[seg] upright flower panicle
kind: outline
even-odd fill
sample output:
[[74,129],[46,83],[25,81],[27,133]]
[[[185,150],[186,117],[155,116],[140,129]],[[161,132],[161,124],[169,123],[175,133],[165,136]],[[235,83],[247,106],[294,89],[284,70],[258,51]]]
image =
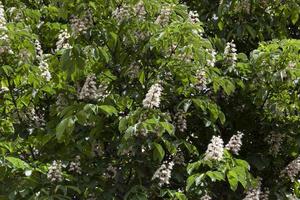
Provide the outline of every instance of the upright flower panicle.
[[199,199],[202,200],[211,200],[212,199],[211,196],[210,196],[207,194],[203,196]]
[[287,165],[285,169],[281,171],[281,177],[284,177],[286,174],[292,182],[294,182],[296,178],[300,171],[300,156],[298,156],[298,157]]
[[178,129],[180,132],[184,132],[187,128],[187,124],[186,117],[185,113],[181,111],[180,111],[176,113],[175,117],[176,121],[176,125]]
[[232,153],[238,155],[242,145],[242,138],[244,134],[242,132],[238,131],[236,135],[233,135],[230,139],[230,140],[226,146],[224,147],[228,150],[232,151]]
[[77,155],[74,161],[71,162],[69,167],[69,171],[74,172],[78,174],[79,174],[83,173],[81,171],[81,166],[80,157],[81,156]]
[[266,142],[270,145],[269,150],[269,154],[273,155],[275,157],[277,156],[281,149],[282,144],[284,141],[285,135],[284,135],[280,133],[276,133],[272,131],[265,139]]
[[199,18],[199,14],[195,11],[189,11],[189,15],[188,16],[190,21],[195,24],[196,23],[200,22]]
[[262,200],[269,200],[269,197],[270,193],[269,188],[264,188],[263,191],[261,191],[259,199]]
[[66,29],[62,31],[61,31],[58,37],[58,41],[56,43],[56,51],[58,51],[64,49],[69,49],[73,47],[69,44],[69,41],[70,35]]
[[126,20],[130,17],[130,7],[126,5],[122,5],[124,6],[118,7],[112,12],[112,17],[116,19],[117,20],[119,24]]
[[257,186],[254,188],[250,188],[246,193],[246,195],[244,199],[242,200],[260,200],[261,190],[261,179],[259,179],[258,182]]
[[157,169],[152,178],[152,180],[157,179],[159,179],[159,186],[167,185],[170,184],[171,173],[174,165],[174,162],[172,161],[168,162],[165,162]]
[[87,77],[83,86],[80,92],[79,97],[80,100],[87,99],[95,99],[97,95],[96,77],[94,74],[93,74],[92,74]]
[[230,63],[232,67],[235,67],[236,66],[237,56],[237,51],[236,46],[233,40],[231,42],[227,42],[224,52],[224,55],[229,63]]
[[138,19],[143,20],[145,19],[147,13],[144,5],[143,1],[141,1],[135,5],[134,9],[135,13],[138,18]]
[[101,101],[105,99],[109,94],[109,93],[107,90],[108,86],[104,84],[100,84],[97,89],[96,77],[95,74],[92,74],[87,77],[85,82],[79,94],[79,99],[82,100],[96,100]]
[[207,83],[206,72],[202,69],[200,69],[196,71],[196,76],[197,82],[195,86],[196,86],[196,88],[200,91],[206,90],[207,88]]
[[62,173],[62,166],[61,161],[58,161],[54,160],[49,168],[47,175],[47,178],[52,182],[61,182],[63,180]]
[[81,18],[74,16],[70,19],[71,25],[72,30],[75,35],[82,34],[88,33],[87,32],[87,31],[92,25],[92,16],[90,12],[88,12],[88,14],[83,18]]
[[155,22],[156,24],[160,24],[161,26],[165,26],[169,23],[172,11],[173,10],[169,7],[165,7],[161,9],[160,13]]
[[214,160],[219,161],[223,159],[224,147],[224,143],[221,137],[219,136],[213,136],[209,145],[206,151],[204,159],[207,160]]
[[146,108],[155,108],[153,107],[159,108],[161,100],[161,96],[163,88],[162,87],[159,83],[155,83],[157,84],[152,85],[146,95],[145,99],[143,101],[143,106]]
[[208,61],[207,62],[208,66],[213,67],[214,67],[216,62],[216,58],[217,52],[213,49],[209,50],[205,50],[210,54],[210,58],[206,60]]
[[49,72],[49,67],[48,63],[43,60],[42,62],[41,60],[39,67],[41,72],[41,76],[45,78],[46,81],[50,81],[52,77],[50,71]]
[[43,59],[43,51],[40,43],[39,40],[35,40],[36,55],[37,60],[39,60],[39,61]]
[[0,45],[0,54],[4,53],[8,53],[12,54],[13,53],[10,46],[10,41],[7,32],[8,30],[6,26],[7,25],[7,21],[5,17],[5,12],[4,7],[1,1],[0,2]]

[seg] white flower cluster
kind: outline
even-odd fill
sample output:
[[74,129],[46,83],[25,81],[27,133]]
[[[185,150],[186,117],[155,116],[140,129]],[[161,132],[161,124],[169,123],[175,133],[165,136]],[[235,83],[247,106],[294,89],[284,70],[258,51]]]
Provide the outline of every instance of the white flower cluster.
[[22,120],[26,122],[27,121],[33,122],[35,126],[40,127],[40,126],[44,126],[45,124],[44,116],[41,114],[37,114],[35,109],[34,108],[30,108],[23,114],[25,115],[21,115]]
[[179,149],[174,157],[173,161],[174,161],[175,164],[181,165],[185,165],[185,162],[184,153]]
[[43,59],[44,56],[42,48],[40,43],[39,40],[35,40],[36,56],[36,57],[39,62],[39,68],[41,72],[41,76],[45,78],[46,81],[50,81],[52,77],[50,71],[49,72],[49,67],[48,63],[44,60]]
[[212,198],[207,194],[203,196],[199,199],[202,200],[211,200]]
[[180,111],[175,114],[176,124],[177,127],[180,132],[184,132],[187,128],[187,124],[186,117],[185,113],[181,111]]
[[7,28],[6,26],[7,22],[5,16],[5,12],[4,7],[1,1],[0,2],[0,44],[1,42],[0,49],[0,54],[4,53],[8,53],[12,54],[13,53],[10,47],[9,42],[10,44],[9,38],[7,34]]
[[265,140],[270,146],[269,150],[269,154],[274,155],[272,156],[276,157],[280,151],[281,147],[285,137],[285,135],[279,133],[271,132],[271,134],[266,137]]
[[112,13],[112,17],[116,19],[117,20],[119,24],[126,20],[130,17],[130,7],[126,5],[123,6],[119,7],[117,7]]
[[159,108],[161,100],[161,96],[163,88],[162,88],[161,84],[157,83],[153,85],[152,85],[146,95],[145,99],[143,101],[143,107],[146,108],[155,108],[153,107]]
[[114,178],[116,176],[117,172],[117,168],[113,166],[110,164],[109,165],[107,168],[105,173],[104,174],[105,177],[108,178]]
[[88,29],[92,26],[92,17],[90,13],[90,11],[88,15],[87,15],[82,19],[78,17],[75,16],[70,19],[71,24],[71,28],[73,32],[75,35],[82,34],[86,34]]
[[58,36],[58,41],[56,43],[56,51],[58,51],[64,49],[69,49],[73,47],[69,44],[69,41],[70,35],[66,29],[62,31],[61,31],[59,35]]
[[42,71],[41,76],[45,78],[46,81],[50,81],[52,77],[50,72],[49,70],[49,66],[47,62],[43,61],[41,61],[39,66],[41,73]]
[[224,55],[229,63],[230,63],[232,67],[235,67],[236,66],[237,56],[237,51],[236,46],[233,40],[231,42],[227,42],[224,52]]
[[92,75],[88,75],[82,88],[80,92],[79,97],[80,100],[87,99],[95,99],[97,94],[96,77],[94,74],[90,74]]
[[58,161],[54,160],[49,168],[47,175],[47,178],[52,182],[61,182],[63,180],[62,173],[62,166],[61,161]]
[[219,161],[223,159],[224,147],[224,143],[221,137],[219,136],[213,136],[209,145],[208,146],[207,150],[206,150],[204,159],[207,160],[215,160]]
[[269,198],[270,192],[268,188],[264,188],[264,189],[265,190],[261,191],[260,196],[260,200],[269,200]]
[[210,54],[211,58],[206,60],[208,61],[207,62],[208,66],[213,67],[214,67],[216,62],[216,57],[217,53],[214,49],[208,50],[209,49],[205,50]]
[[196,75],[197,81],[196,85],[195,85],[198,90],[201,91],[206,90],[207,88],[207,83],[206,72],[202,69],[200,69],[196,71]]
[[141,1],[135,5],[134,9],[135,13],[138,18],[138,19],[143,20],[145,19],[147,13],[145,9],[145,7],[143,1]]
[[36,57],[39,61],[43,59],[43,51],[40,43],[39,40],[35,40],[35,45],[36,53]]
[[160,24],[161,26],[165,26],[169,23],[172,11],[173,10],[169,7],[165,7],[161,9],[160,13],[155,22],[156,24]]
[[182,61],[187,63],[191,63],[193,59],[193,54],[185,51],[188,47],[186,46],[184,47],[180,49],[178,49],[182,52],[177,55],[177,59],[181,60]]
[[190,21],[195,24],[196,23],[200,22],[199,18],[199,14],[195,11],[189,11],[189,15],[188,16]]
[[238,131],[236,135],[233,135],[230,139],[230,140],[226,146],[225,147],[226,149],[231,151],[234,154],[238,155],[242,145],[242,138],[244,134],[242,132]]
[[257,186],[254,188],[250,188],[246,193],[246,195],[243,200],[260,200],[261,190],[261,179],[259,179],[258,182]]
[[298,156],[298,157],[287,165],[284,170],[281,171],[281,177],[284,177],[284,175],[288,175],[289,179],[293,182],[295,181],[295,179],[300,171],[300,156]]
[[57,97],[56,104],[55,102],[56,106],[56,111],[58,112],[62,111],[67,104],[67,100],[66,99],[62,93],[60,93]]
[[78,154],[75,159],[75,160],[70,163],[69,170],[70,172],[74,172],[78,174],[81,174],[82,173],[81,168],[80,157]]
[[161,188],[161,186],[170,184],[171,173],[174,165],[174,163],[173,161],[167,162],[165,161],[155,172],[152,178],[152,180],[157,179],[159,179],[159,185]]
[[96,76],[93,74],[92,74],[87,77],[85,82],[80,92],[79,97],[80,100],[85,100],[83,99],[90,100],[103,100],[107,97],[109,93],[107,91],[107,85],[100,84],[98,88],[97,89],[96,82]]

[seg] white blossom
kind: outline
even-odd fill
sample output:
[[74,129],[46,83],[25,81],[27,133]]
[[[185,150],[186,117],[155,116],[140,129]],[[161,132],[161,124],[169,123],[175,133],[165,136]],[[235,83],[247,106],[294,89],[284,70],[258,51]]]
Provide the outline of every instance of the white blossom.
[[36,55],[36,57],[38,60],[42,60],[43,56],[43,51],[40,43],[39,40],[35,40]]
[[270,146],[269,149],[269,154],[273,155],[275,157],[277,156],[281,149],[281,147],[285,137],[286,136],[280,133],[276,133],[272,131],[271,134],[266,137],[265,140],[269,145]]
[[61,182],[63,180],[62,173],[62,166],[61,161],[58,161],[54,160],[48,170],[47,177],[51,182]]
[[197,23],[200,22],[199,18],[199,14],[195,11],[189,11],[189,15],[187,16],[189,16],[189,20],[193,23]]
[[95,99],[96,97],[97,88],[96,83],[96,76],[93,74],[89,75],[87,76],[89,77],[87,77],[85,82],[81,90],[79,95],[79,99],[83,100],[84,99]]
[[143,1],[141,1],[135,5],[134,10],[136,15],[140,20],[144,20],[147,13],[145,9],[145,7]]
[[112,17],[116,19],[117,20],[119,24],[126,20],[130,17],[130,7],[126,5],[122,5],[124,6],[118,7],[112,12]]
[[213,49],[209,50],[206,50],[210,55],[211,58],[206,60],[208,61],[207,62],[208,66],[214,67],[216,62],[216,58],[217,52]]
[[195,85],[198,90],[201,91],[206,90],[207,88],[207,83],[206,72],[202,69],[200,69],[196,71],[196,75],[197,81],[196,85]]
[[152,178],[152,180],[157,179],[159,179],[159,186],[167,185],[170,184],[171,174],[174,164],[174,162],[173,161],[167,162],[165,161],[155,172]]
[[298,157],[288,164],[285,168],[285,169],[281,171],[281,177],[285,176],[286,174],[292,182],[294,182],[297,176],[300,171],[300,156],[298,156]]
[[107,168],[105,173],[104,174],[105,177],[108,178],[114,178],[116,176],[117,172],[117,168],[113,166],[110,164],[109,165]]
[[212,198],[207,194],[206,194],[199,199],[201,200],[211,200]]
[[69,44],[69,41],[70,35],[66,29],[62,31],[61,31],[59,35],[58,36],[58,41],[56,43],[56,51],[58,51],[64,49],[69,49],[73,47]]
[[236,66],[237,56],[237,51],[236,46],[233,40],[231,42],[227,42],[224,52],[224,55],[229,63],[231,64],[231,67],[235,67]]
[[45,78],[46,81],[50,81],[52,77],[50,71],[49,72],[49,67],[48,63],[43,60],[40,62],[39,68],[41,72],[41,76]]
[[176,125],[178,129],[180,132],[184,132],[187,128],[187,124],[186,117],[185,113],[181,111],[180,111],[176,113],[175,117],[176,121]]
[[146,108],[155,108],[153,107],[159,108],[161,99],[160,99],[163,88],[162,87],[159,83],[155,83],[157,84],[152,85],[146,95],[145,99],[143,101],[143,106]]
[[4,7],[1,1],[0,2],[0,54],[5,53],[13,54],[11,53],[13,53],[10,47],[10,42],[9,38],[7,34],[7,26],[6,28],[7,22],[5,16],[5,12]]
[[69,167],[69,171],[74,172],[78,174],[81,174],[82,173],[81,170],[80,156],[78,155],[77,155],[74,161],[71,162]]
[[92,25],[92,16],[90,12],[88,12],[88,14],[83,18],[81,18],[74,16],[70,19],[71,24],[71,28],[74,34],[77,35],[82,33],[83,34],[87,33],[87,31]]
[[93,74],[90,75],[89,74],[79,94],[79,99],[82,100],[97,100],[101,101],[105,99],[109,94],[109,93],[107,90],[108,86],[103,84],[100,84],[97,89],[96,76]]
[[219,136],[213,136],[209,145],[206,151],[204,159],[207,160],[215,160],[219,161],[223,159],[224,147],[224,143],[221,137]]
[[242,140],[241,140],[244,134],[238,131],[236,135],[233,135],[230,139],[230,140],[226,146],[224,147],[227,149],[231,151],[233,152],[231,153],[238,155],[242,145]]
[[160,13],[155,22],[157,24],[161,24],[159,25],[164,26],[168,24],[169,23],[172,11],[173,10],[169,7],[165,7],[161,9]]
[[270,193],[269,188],[265,188],[263,189],[265,190],[261,191],[260,196],[260,200],[269,200],[269,197]]
[[185,165],[185,162],[184,153],[179,149],[174,157],[173,161],[174,161],[175,164],[181,165]]
[[261,179],[259,179],[258,182],[257,186],[254,188],[250,188],[246,193],[246,195],[243,200],[260,200],[261,190]]

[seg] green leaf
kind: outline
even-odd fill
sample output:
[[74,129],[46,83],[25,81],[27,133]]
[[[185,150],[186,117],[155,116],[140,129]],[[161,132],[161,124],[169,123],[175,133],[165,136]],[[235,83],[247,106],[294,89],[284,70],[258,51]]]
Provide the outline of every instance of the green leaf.
[[251,26],[247,25],[246,24],[246,28],[249,33],[253,39],[256,38],[256,32]]
[[100,109],[110,116],[113,115],[118,115],[118,112],[115,107],[108,105],[102,105],[98,107],[100,108]]
[[224,174],[218,171],[210,171],[206,172],[206,175],[210,177],[213,183],[214,182],[217,180],[218,181],[225,180]]
[[291,19],[292,23],[295,25],[299,19],[299,14],[296,10],[295,12],[292,12]]
[[139,82],[142,83],[140,84],[144,86],[145,79],[145,75],[144,71],[141,71],[139,75]]
[[175,130],[174,126],[170,123],[166,122],[160,122],[160,123],[163,127],[170,135],[174,135]]
[[163,159],[165,155],[165,152],[163,148],[160,144],[156,143],[153,143],[154,150],[153,151],[153,156],[154,160],[157,160],[161,162]]
[[199,153],[196,147],[193,145],[187,142],[184,142],[185,147],[187,148],[190,154],[192,154],[199,155]]
[[73,131],[75,123],[77,119],[76,119],[72,116],[69,117],[64,119],[60,122],[56,128],[56,137],[59,142],[67,141],[69,140],[66,140],[68,137]]
[[30,169],[31,167],[24,161],[18,158],[12,157],[6,157],[5,159],[11,163],[14,167],[14,168],[19,169],[24,169],[22,170],[26,169]]
[[118,128],[121,133],[125,131],[126,131],[127,127],[127,120],[125,117],[123,118],[119,121],[119,125]]
[[227,177],[230,185],[231,190],[235,191],[237,189],[238,183],[238,176],[236,172],[237,171],[231,170],[227,173]]

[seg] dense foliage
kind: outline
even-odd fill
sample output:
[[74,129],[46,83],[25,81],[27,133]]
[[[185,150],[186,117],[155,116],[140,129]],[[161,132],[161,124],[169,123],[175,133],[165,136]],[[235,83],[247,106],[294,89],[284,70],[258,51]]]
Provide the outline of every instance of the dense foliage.
[[[300,183],[297,176],[300,171],[299,138],[300,117],[298,112],[300,108],[300,40],[284,38],[298,37],[297,33],[293,34],[291,28],[297,29],[299,14],[299,1],[286,1],[282,4],[266,2],[262,5],[255,1],[247,1],[251,8],[235,9],[241,1],[224,1],[208,5],[209,1],[190,1],[188,6],[176,0],[123,1],[113,0],[62,0],[32,1],[10,0],[1,2],[0,9],[0,199],[180,199],[243,199],[247,200],[284,199],[296,199],[300,197]],[[265,20],[272,20],[267,27]],[[207,20],[207,16],[213,16],[213,20]],[[276,38],[283,40],[264,41]],[[234,18],[242,20],[240,25]]]

